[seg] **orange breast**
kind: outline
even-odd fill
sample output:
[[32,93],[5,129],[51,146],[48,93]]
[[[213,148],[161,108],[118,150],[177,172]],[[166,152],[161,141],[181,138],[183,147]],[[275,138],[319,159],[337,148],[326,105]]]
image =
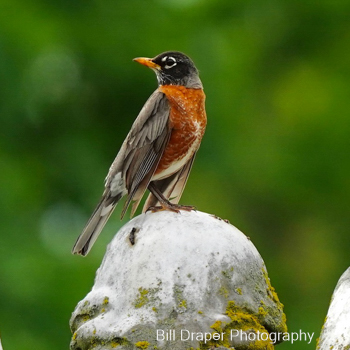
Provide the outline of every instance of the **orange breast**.
[[169,176],[179,170],[193,155],[198,149],[205,130],[207,119],[205,109],[205,95],[202,89],[190,89],[180,86],[166,85],[159,88],[168,98],[170,105],[170,122],[172,131],[169,142],[160,161],[153,177],[153,180],[164,178]]

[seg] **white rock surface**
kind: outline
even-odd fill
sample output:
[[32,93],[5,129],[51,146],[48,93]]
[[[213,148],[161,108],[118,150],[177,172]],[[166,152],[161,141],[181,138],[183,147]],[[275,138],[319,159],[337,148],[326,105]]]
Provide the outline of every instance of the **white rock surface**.
[[[129,222],[120,230],[108,247],[106,254],[96,276],[95,283],[90,293],[77,306],[71,318],[71,327],[73,334],[71,349],[108,349],[118,346],[118,349],[141,349],[149,344],[149,349],[179,349],[198,348],[201,342],[197,339],[186,341],[180,338],[181,330],[198,333],[218,331],[218,327],[228,334],[230,328],[240,328],[273,332],[285,332],[286,328],[282,305],[271,287],[263,260],[251,241],[242,233],[232,225],[211,215],[200,212],[186,212],[176,213],[162,210],[162,212],[142,214]],[[165,339],[170,330],[175,332],[175,339]],[[238,349],[240,342],[234,339],[228,343]],[[161,333],[165,336],[164,342],[160,338]],[[161,330],[157,338],[157,330]]]
[[348,268],[341,277],[338,282],[333,295],[326,319],[317,348],[321,350],[350,350],[350,268]]

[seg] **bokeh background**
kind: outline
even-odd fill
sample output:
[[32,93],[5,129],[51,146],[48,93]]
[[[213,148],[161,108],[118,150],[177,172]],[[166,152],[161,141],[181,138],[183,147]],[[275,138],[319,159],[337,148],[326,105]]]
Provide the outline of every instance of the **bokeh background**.
[[118,208],[89,256],[84,259],[70,254],[71,248],[102,193],[104,177],[135,117],[157,84],[154,73],[130,60],[138,56],[153,56],[167,50],[180,50],[191,56],[200,70],[207,97],[208,128],[181,202],[229,220],[251,238],[265,260],[272,283],[285,307],[290,331],[316,332],[312,343],[280,344],[277,349],[314,349],[337,280],[350,264],[349,204],[350,192],[350,88],[350,1],[206,0],[104,0],[47,1],[2,0],[0,7],[0,198],[0,329],[5,350],[18,349],[27,350],[68,349],[71,336],[68,321],[75,306],[89,291],[107,244],[121,225]]

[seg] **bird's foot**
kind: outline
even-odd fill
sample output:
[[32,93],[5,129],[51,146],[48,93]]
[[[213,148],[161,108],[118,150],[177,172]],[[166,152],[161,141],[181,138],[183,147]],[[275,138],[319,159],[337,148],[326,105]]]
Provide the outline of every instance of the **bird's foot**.
[[174,212],[179,213],[181,210],[188,211],[196,210],[196,207],[192,206],[188,206],[170,203],[162,203],[162,205],[160,206],[152,206],[147,209],[147,211],[156,212],[161,211],[165,211],[165,210]]

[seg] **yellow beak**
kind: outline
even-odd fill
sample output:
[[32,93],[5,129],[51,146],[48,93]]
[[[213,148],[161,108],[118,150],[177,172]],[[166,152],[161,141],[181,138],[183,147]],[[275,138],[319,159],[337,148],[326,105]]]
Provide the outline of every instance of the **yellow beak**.
[[153,62],[151,58],[139,57],[138,58],[134,58],[133,61],[135,61],[139,63],[152,69],[155,69],[160,70],[161,68],[161,66]]

